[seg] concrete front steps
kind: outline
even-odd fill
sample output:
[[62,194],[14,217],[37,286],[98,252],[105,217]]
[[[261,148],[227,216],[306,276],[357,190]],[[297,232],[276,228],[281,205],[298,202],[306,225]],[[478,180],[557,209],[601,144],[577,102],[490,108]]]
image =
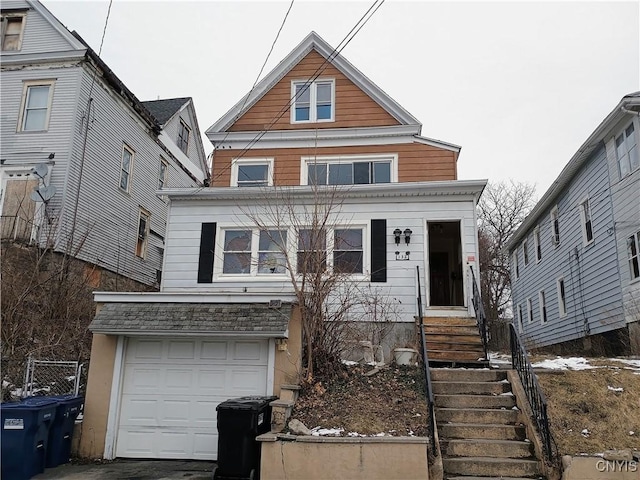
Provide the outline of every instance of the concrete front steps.
[[441,317],[425,316],[423,322],[430,365],[435,366],[440,365],[485,367],[489,364],[484,357],[484,352],[482,342],[475,318],[463,317]]
[[431,368],[431,377],[435,395],[436,419],[442,453],[444,478],[450,480],[508,479],[541,478],[541,463],[535,456],[533,445],[526,437],[526,427],[518,423],[518,411],[505,371],[483,369]]

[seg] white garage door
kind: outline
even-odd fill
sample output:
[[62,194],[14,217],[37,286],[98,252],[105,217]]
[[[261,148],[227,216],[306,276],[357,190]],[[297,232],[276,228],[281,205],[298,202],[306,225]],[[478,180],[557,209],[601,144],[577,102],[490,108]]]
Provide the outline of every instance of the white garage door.
[[254,339],[193,339],[129,338],[125,354],[120,413],[116,444],[116,456],[136,458],[192,459],[217,460],[217,439],[216,405],[225,400],[246,395],[266,395],[267,389],[268,340]]

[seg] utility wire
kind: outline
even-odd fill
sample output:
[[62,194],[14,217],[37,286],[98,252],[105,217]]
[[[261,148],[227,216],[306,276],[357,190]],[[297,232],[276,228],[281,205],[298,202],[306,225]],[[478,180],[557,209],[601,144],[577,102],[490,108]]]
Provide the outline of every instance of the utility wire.
[[[375,0],[369,8],[360,18],[356,23],[329,55],[305,83],[304,88],[297,92],[289,102],[287,102],[270,122],[265,129],[261,130],[240,152],[235,158],[239,159],[243,158],[246,154],[265,134],[269,132],[272,128],[284,115],[300,96],[306,92],[310,86],[324,71],[332,60],[338,56],[383,4],[386,0]],[[213,181],[232,168],[232,162],[228,162],[230,164],[226,166],[211,179]],[[192,193],[197,193],[201,188]]]

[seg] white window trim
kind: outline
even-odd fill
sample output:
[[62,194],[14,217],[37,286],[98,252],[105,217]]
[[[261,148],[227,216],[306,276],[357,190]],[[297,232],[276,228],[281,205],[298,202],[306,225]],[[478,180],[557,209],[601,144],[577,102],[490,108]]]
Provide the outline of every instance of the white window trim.
[[[130,193],[131,189],[135,157],[135,151],[129,146],[123,142],[123,146],[121,154],[121,161],[119,170],[118,181],[118,186],[119,190],[123,192]],[[127,188],[123,189],[121,186],[122,175],[124,154],[125,150],[131,154],[131,159],[129,167],[129,174],[127,184]]]
[[[581,224],[581,228],[583,241],[584,246],[588,246],[594,243],[595,237],[593,217],[593,212],[591,204],[589,197],[585,197],[579,204],[579,208]],[[590,241],[587,238],[586,223],[586,218],[584,206],[586,204],[588,205],[590,214],[591,230],[592,237]]]
[[540,238],[540,227],[536,226],[533,231],[534,247],[535,255],[536,259],[536,263],[540,263],[542,259],[542,246]]
[[300,170],[300,185],[308,185],[308,165],[316,163],[339,164],[350,164],[358,162],[380,162],[391,161],[390,172],[390,183],[398,183],[398,153],[391,153],[389,154],[373,154],[351,155],[314,156],[302,156]]
[[[638,262],[640,262],[640,231],[632,233],[634,234],[627,236],[627,240],[631,237],[636,244],[636,249]],[[629,275],[630,283],[635,283],[640,282],[640,276],[633,279],[633,270],[631,264],[632,257],[630,257],[628,251],[626,257],[627,261],[627,265],[629,269]],[[626,241],[625,245],[626,246]]]
[[[56,81],[55,79],[45,79],[41,80],[24,81],[20,108],[18,122],[16,131],[23,133],[40,133],[48,131],[52,106],[54,86]],[[38,86],[49,86],[49,92],[47,106],[47,112],[45,118],[44,128],[41,130],[24,130],[24,122],[26,119],[25,111],[29,87],[36,87]]]
[[241,159],[232,159],[232,165],[230,182],[230,186],[234,187],[238,187],[238,183],[239,165],[245,165],[252,166],[267,165],[268,170],[267,175],[267,186],[273,186],[274,182],[274,158],[243,158]]
[[[540,319],[541,325],[548,323],[549,317],[548,311],[546,303],[546,296],[543,289],[538,292],[538,294]],[[545,315],[547,319],[546,323],[545,321]],[[545,314],[544,312],[546,312],[546,316]]]
[[[556,279],[556,284],[558,304],[559,318],[563,318],[567,316],[567,298],[566,294],[567,292],[566,287],[566,283],[564,277],[560,277]],[[561,281],[564,286],[564,301],[562,301],[561,286]]]
[[[560,234],[559,215],[559,211],[557,205],[552,208],[550,215],[551,233],[551,239],[554,246],[556,249],[560,244]],[[555,221],[557,218],[558,230],[557,235],[555,229]]]
[[[262,281],[266,279],[281,280],[291,278],[289,272],[269,274],[258,274],[258,269],[259,233],[261,229],[270,230],[287,230],[287,239],[286,254],[290,260],[292,267],[296,269],[297,261],[298,238],[296,232],[297,227],[304,230],[304,226],[296,227],[272,226],[265,225],[263,229],[253,225],[227,224],[218,227],[216,238],[216,260],[214,264],[214,274],[216,278],[228,280],[233,279],[240,279],[252,281]],[[251,269],[249,274],[223,273],[225,232],[229,230],[251,230],[252,234],[251,241]],[[325,227],[326,233],[326,262],[328,271],[332,271],[333,265],[334,230],[339,229],[358,229],[362,231],[362,250],[363,254],[362,267],[362,273],[349,274],[348,279],[359,280],[366,279],[370,270],[370,237],[370,232],[366,224],[336,224]],[[295,277],[300,278],[297,270]]]
[[[138,220],[135,233],[136,235],[136,245],[134,253],[137,258],[146,259],[148,249],[150,232],[151,214],[149,211],[139,206],[139,211]],[[140,222],[143,216],[146,217],[145,236],[142,244],[142,248],[140,254],[138,254],[139,228]]]
[[10,18],[22,17],[21,25],[21,29],[19,38],[18,43],[18,48],[15,50],[6,50],[2,49],[1,51],[6,53],[15,52],[21,52],[23,40],[26,23],[27,15],[28,14],[20,12],[22,13],[7,13],[2,15],[2,35],[0,39],[0,50],[2,46],[1,44],[4,43],[4,39],[6,24],[6,19]]
[[533,318],[534,316],[532,299],[530,297],[526,299],[527,304],[527,308],[528,324],[533,323]]
[[[626,131],[632,124],[634,128],[633,136],[634,135],[636,143],[636,149],[640,153],[640,134],[639,129],[640,123],[633,119],[632,121],[626,124],[625,127],[612,137],[612,146],[616,163],[617,172],[620,180],[624,179],[635,172],[639,167],[632,168],[631,163],[631,158],[629,154],[629,150],[626,149],[627,138]],[[629,172],[623,175],[620,164],[620,159],[619,157],[616,143],[617,139],[621,134],[623,136],[626,152],[625,156],[629,167]]]
[[[296,120],[295,113],[296,100],[295,98],[297,85],[308,83],[308,80],[304,79],[291,81],[291,94],[290,117],[291,124],[320,123],[335,122],[336,109],[335,96],[336,87],[334,78],[317,78],[309,85],[310,99],[310,109],[309,120]],[[331,117],[328,119],[316,119],[317,113],[316,85],[319,83],[331,83]]]

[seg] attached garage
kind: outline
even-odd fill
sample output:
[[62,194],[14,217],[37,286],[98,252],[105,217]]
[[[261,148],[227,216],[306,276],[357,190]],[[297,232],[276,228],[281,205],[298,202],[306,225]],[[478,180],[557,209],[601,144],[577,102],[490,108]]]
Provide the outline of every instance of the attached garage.
[[146,337],[127,338],[122,380],[120,410],[116,442],[116,457],[170,459],[192,459],[213,460],[217,459],[217,441],[216,406],[226,399],[250,395],[267,395],[268,340],[262,339],[187,338],[172,339]]
[[[131,302],[123,301],[101,304],[90,326],[94,339],[87,389],[81,451],[98,452],[106,459],[118,457],[135,458],[216,460],[218,441],[216,405],[228,399],[252,395],[271,395],[279,391],[279,384],[287,380],[287,371],[298,368],[298,353],[291,359],[287,344],[293,304],[245,303]],[[130,299],[148,298],[155,294],[141,294]],[[129,298],[118,294],[110,294],[118,299]],[[104,438],[104,448],[95,441]]]

